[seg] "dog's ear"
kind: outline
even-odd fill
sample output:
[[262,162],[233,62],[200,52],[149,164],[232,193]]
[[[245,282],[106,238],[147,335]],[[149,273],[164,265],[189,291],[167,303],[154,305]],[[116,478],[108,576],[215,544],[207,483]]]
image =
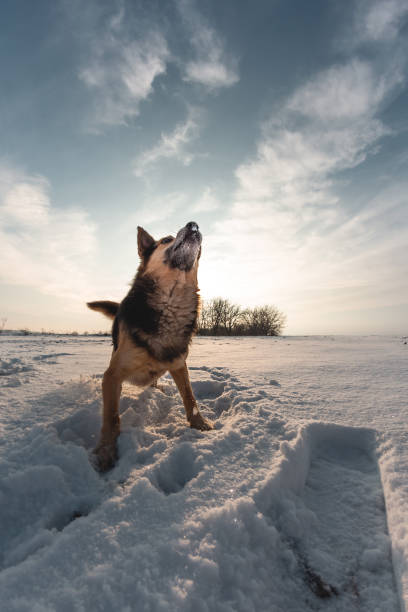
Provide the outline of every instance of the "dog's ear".
[[154,246],[155,242],[154,238],[140,226],[138,226],[138,234],[137,238],[138,244],[138,251],[139,255],[142,259],[150,252],[151,252]]

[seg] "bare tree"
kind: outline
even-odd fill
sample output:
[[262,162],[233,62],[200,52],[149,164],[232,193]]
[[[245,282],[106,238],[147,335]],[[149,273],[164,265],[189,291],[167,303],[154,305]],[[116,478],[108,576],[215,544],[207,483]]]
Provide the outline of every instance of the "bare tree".
[[229,335],[233,335],[234,331],[235,330],[242,316],[242,308],[238,305],[233,304],[226,300],[225,299],[224,312],[224,320],[223,322],[226,334]]
[[275,306],[265,305],[246,310],[243,315],[246,325],[246,333],[249,335],[266,335],[275,336],[280,334],[284,326],[286,318],[284,314],[279,311]]
[[7,321],[7,317],[3,317],[1,320],[0,325],[0,334],[2,333],[5,327],[5,325]]
[[224,321],[225,321],[225,315],[226,301],[222,298],[214,298],[210,304],[210,308],[211,328],[213,335],[217,335],[221,334]]
[[201,304],[200,313],[198,317],[197,324],[197,333],[202,335],[202,336],[210,334],[211,324],[211,308],[209,303],[202,301]]
[[226,299],[218,297],[210,301],[203,302],[201,311],[198,322],[198,334],[205,335],[279,335],[284,327],[285,321],[285,315],[279,311],[275,306],[267,305],[243,310],[239,305],[235,305]]

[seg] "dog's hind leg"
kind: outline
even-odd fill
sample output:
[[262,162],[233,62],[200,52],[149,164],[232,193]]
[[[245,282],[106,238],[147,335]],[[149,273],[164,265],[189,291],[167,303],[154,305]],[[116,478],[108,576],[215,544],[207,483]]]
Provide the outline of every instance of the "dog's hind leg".
[[187,419],[190,424],[190,427],[201,430],[209,430],[213,429],[213,424],[202,416],[198,408],[190,382],[188,370],[186,363],[184,363],[183,367],[169,371],[175,382],[182,398],[186,413]]

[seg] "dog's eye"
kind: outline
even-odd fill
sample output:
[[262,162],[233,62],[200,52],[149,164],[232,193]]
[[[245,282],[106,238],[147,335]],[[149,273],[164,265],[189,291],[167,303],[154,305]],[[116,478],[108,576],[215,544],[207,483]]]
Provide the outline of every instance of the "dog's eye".
[[161,240],[161,244],[166,244],[171,242],[172,240],[173,242],[173,237],[171,236],[164,238]]

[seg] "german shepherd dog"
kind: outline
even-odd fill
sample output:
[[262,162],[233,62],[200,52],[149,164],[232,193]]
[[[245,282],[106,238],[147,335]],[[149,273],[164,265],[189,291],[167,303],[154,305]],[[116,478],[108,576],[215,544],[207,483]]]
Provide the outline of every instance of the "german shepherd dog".
[[157,241],[142,228],[138,226],[138,251],[141,261],[136,275],[128,293],[121,303],[106,301],[88,302],[87,307],[101,312],[113,320],[112,334],[113,350],[109,366],[104,374],[102,383],[103,405],[103,420],[99,443],[94,450],[99,471],[106,471],[113,466],[117,458],[117,440],[120,430],[119,404],[122,382],[126,380],[141,386],[155,385],[159,377],[169,370],[179,390],[190,426],[200,430],[210,430],[214,426],[201,415],[191,387],[186,361],[190,342],[196,327],[199,304],[197,272],[201,249],[202,237],[196,222],[190,222],[178,232],[176,237],[167,236]]

